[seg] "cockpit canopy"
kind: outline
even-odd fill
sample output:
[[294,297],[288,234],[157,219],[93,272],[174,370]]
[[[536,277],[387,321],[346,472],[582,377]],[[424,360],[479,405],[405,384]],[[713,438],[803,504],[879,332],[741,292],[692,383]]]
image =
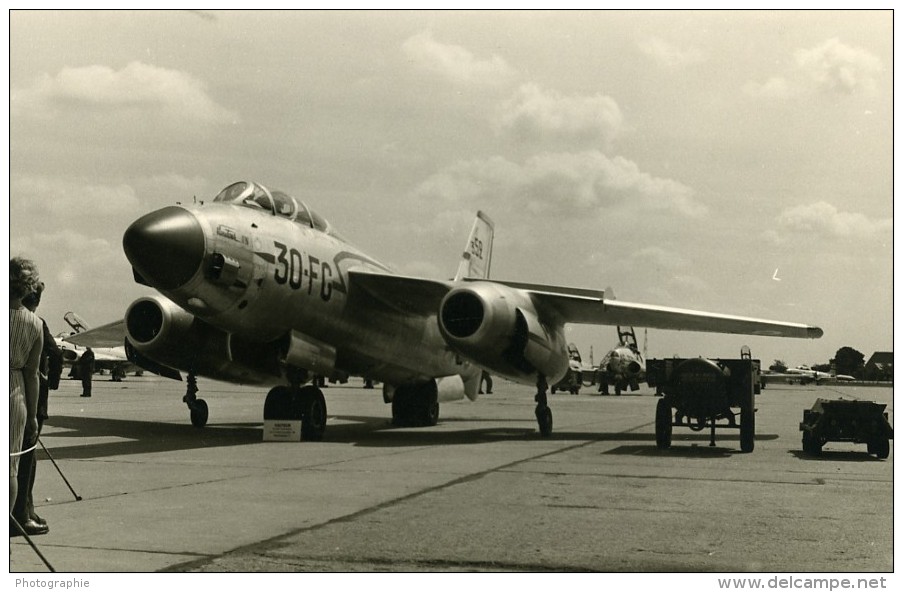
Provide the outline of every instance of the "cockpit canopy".
[[294,221],[299,224],[332,235],[336,235],[327,220],[306,206],[305,203],[277,190],[271,191],[262,185],[253,182],[239,181],[228,186],[224,189],[214,198],[213,202],[228,203],[261,210]]

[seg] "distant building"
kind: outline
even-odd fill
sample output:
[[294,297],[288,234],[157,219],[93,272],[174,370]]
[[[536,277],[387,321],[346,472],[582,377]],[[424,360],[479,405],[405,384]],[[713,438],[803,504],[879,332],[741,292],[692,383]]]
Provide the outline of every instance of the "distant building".
[[874,380],[893,381],[893,352],[874,352],[866,363],[864,369],[864,374],[867,379]]

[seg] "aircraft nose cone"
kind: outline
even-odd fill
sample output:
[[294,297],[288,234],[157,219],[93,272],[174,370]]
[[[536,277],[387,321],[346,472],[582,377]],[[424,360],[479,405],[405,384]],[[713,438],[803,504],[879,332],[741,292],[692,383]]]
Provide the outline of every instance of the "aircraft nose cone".
[[156,288],[167,289],[175,289],[189,281],[195,274],[201,265],[205,252],[205,236],[198,221],[194,215],[180,207],[170,206],[145,215],[130,225],[123,235],[123,248],[129,261],[145,280]]

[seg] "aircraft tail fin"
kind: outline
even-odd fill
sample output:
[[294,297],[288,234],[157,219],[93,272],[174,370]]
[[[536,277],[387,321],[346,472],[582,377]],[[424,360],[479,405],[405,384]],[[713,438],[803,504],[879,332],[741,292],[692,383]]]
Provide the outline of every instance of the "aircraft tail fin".
[[494,222],[484,213],[478,210],[477,215],[457,270],[454,280],[460,281],[466,278],[479,279],[489,279],[494,229]]

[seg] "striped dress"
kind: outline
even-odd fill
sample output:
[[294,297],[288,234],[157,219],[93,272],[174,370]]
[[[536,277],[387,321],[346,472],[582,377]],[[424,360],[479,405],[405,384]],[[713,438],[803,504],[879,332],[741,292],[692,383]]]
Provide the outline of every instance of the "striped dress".
[[10,428],[10,477],[17,476],[18,463],[19,455],[12,456],[13,453],[20,452],[27,418],[27,411],[25,399],[25,383],[23,371],[27,363],[29,354],[36,341],[42,337],[42,324],[39,318],[33,313],[24,308],[14,309],[10,308],[10,391],[9,406]]

